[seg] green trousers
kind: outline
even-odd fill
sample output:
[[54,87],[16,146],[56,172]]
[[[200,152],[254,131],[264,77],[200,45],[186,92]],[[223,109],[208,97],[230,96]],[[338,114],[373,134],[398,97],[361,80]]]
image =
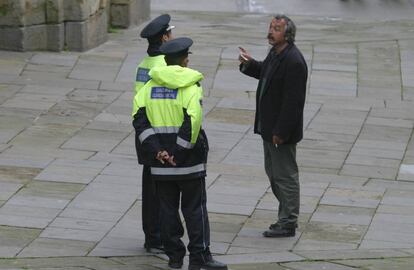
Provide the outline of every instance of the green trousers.
[[272,190],[279,203],[278,214],[278,218],[277,222],[283,227],[289,228],[293,228],[297,227],[297,221],[299,213],[300,199],[300,191],[298,167],[296,161],[296,144],[283,144],[276,147],[272,143],[263,141],[264,151],[264,160],[265,170],[270,182]]

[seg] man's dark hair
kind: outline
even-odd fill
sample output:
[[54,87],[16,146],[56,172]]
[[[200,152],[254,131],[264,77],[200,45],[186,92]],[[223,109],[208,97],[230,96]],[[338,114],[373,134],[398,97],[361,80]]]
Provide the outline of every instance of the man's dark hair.
[[285,20],[286,24],[285,31],[285,35],[284,33],[285,38],[288,43],[294,43],[295,39],[296,31],[296,27],[294,23],[288,16],[281,14],[277,14],[273,17],[277,20],[281,20],[281,19]]
[[165,55],[165,60],[167,65],[181,65],[183,61],[188,56],[187,52],[186,54],[174,55]]

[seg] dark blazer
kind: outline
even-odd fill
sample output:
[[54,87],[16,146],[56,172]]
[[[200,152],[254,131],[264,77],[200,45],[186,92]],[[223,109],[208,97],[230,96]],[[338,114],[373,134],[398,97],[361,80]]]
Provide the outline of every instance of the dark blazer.
[[249,76],[259,79],[256,95],[256,111],[254,132],[261,135],[264,141],[272,142],[272,136],[276,135],[283,139],[284,143],[291,144],[297,143],[303,138],[303,115],[306,93],[307,76],[308,74],[306,62],[302,54],[294,44],[290,44],[278,55],[270,52],[263,62],[252,60],[244,64],[240,65],[240,71]]

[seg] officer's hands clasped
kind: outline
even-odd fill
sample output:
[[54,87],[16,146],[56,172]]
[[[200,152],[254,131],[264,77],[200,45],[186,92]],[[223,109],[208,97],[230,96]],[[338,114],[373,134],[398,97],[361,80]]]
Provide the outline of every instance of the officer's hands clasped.
[[165,164],[165,162],[166,162],[173,166],[176,166],[176,164],[174,160],[174,156],[170,156],[168,152],[164,150],[162,150],[158,152],[156,158],[160,163]]

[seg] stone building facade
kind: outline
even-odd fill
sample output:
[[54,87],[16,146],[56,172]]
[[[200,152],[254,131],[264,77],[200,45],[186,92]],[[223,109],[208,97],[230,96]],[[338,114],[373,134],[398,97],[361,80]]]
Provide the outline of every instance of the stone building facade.
[[150,10],[150,0],[0,0],[0,49],[21,51],[36,50],[43,50],[60,51],[64,50],[75,51],[85,51],[105,42],[107,38],[108,27],[113,26],[126,28],[139,23],[149,18]]

